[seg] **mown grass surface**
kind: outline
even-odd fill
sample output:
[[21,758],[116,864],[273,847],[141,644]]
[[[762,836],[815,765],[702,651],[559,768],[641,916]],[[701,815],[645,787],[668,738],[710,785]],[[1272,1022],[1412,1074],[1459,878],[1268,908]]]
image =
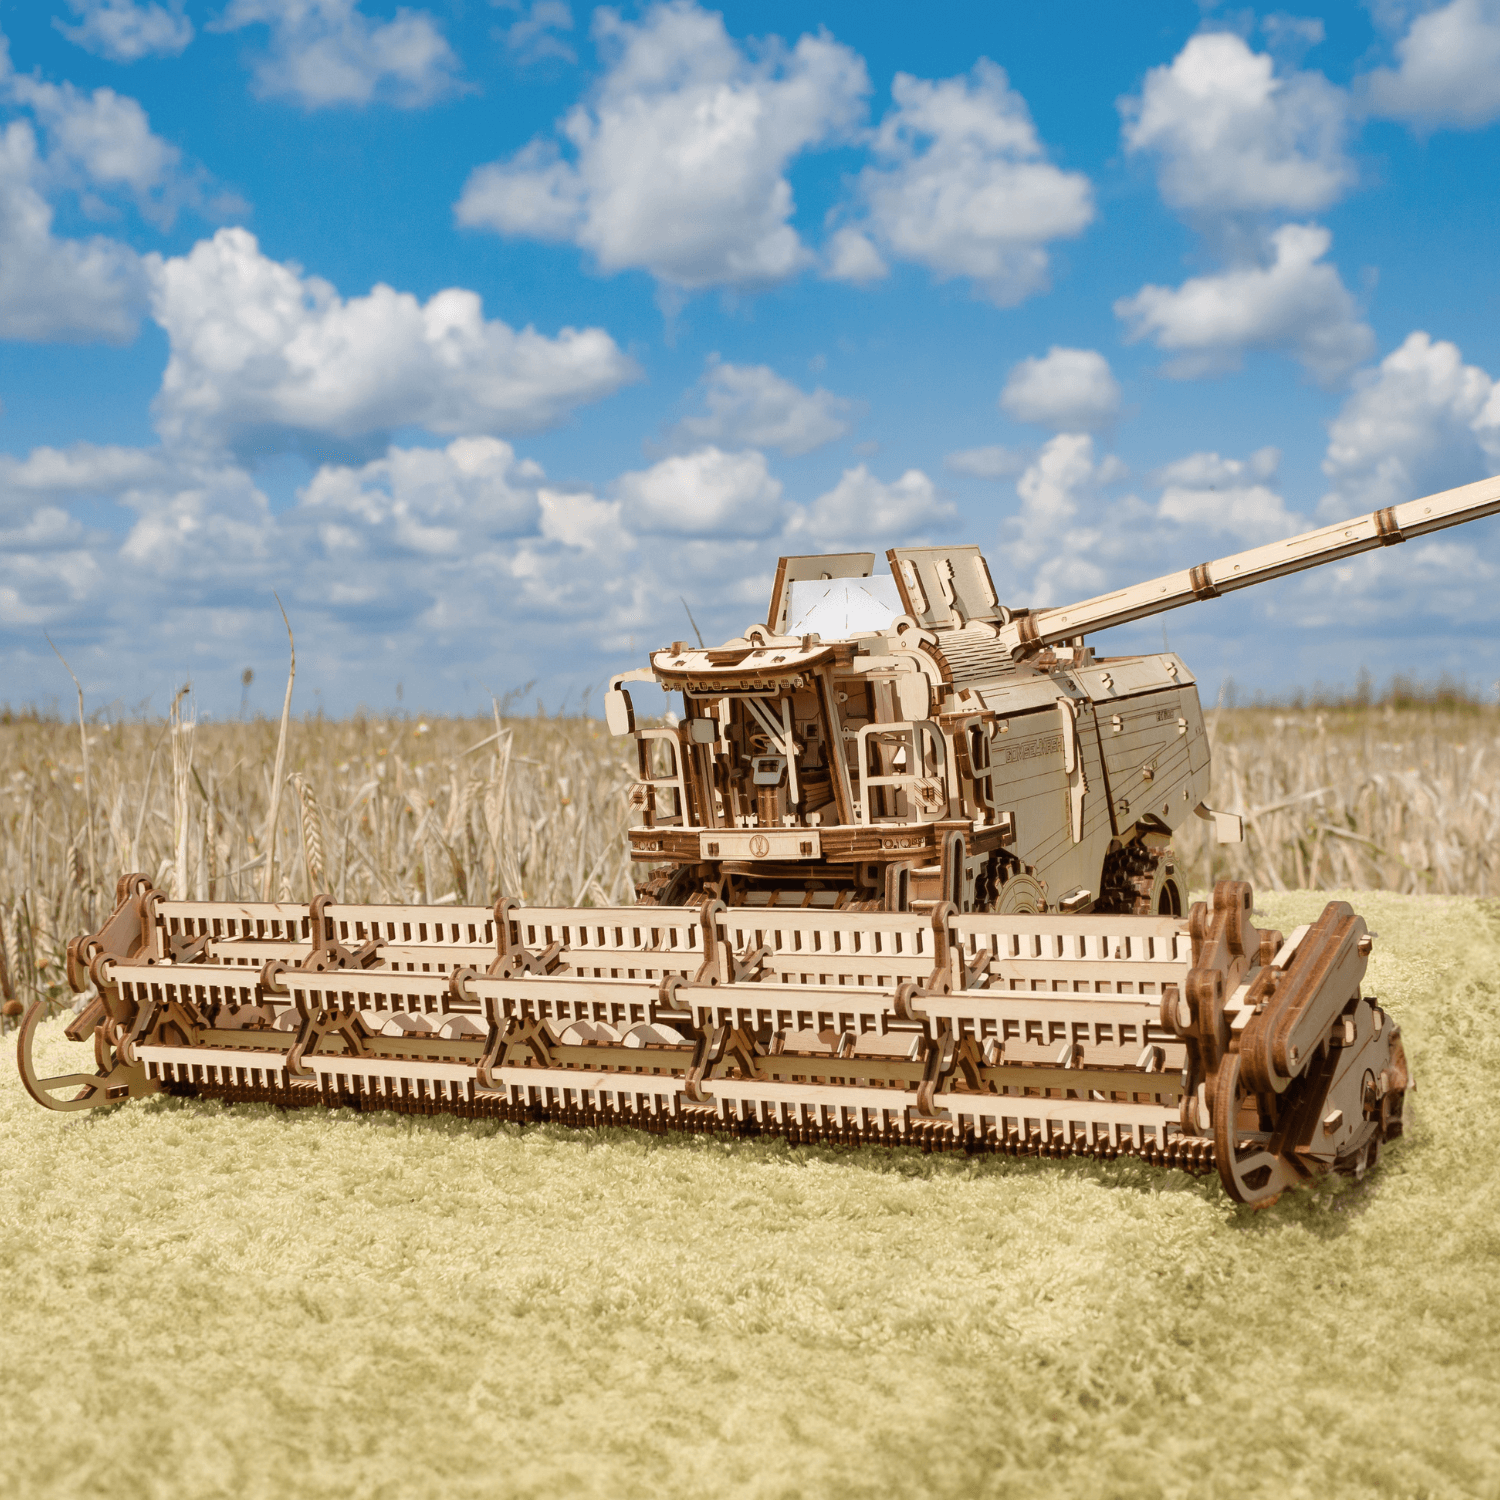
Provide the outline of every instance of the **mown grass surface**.
[[[1500,1077],[1500,916],[1471,899],[1363,894],[1352,898],[1380,934],[1369,982],[1401,1022],[1417,1078],[1408,1136],[1361,1185],[1330,1181],[1255,1215],[1228,1202],[1216,1182],[1147,1168],[835,1150],[245,1107],[157,1099],[65,1118],[34,1107],[7,1066],[0,1078],[0,1493],[22,1496],[1131,1496],[1491,1496],[1500,1494],[1500,1221],[1495,1158]],[[1261,897],[1262,922],[1290,930],[1329,898],[1305,893]],[[42,1051],[58,1072],[83,1065],[53,1022]]]

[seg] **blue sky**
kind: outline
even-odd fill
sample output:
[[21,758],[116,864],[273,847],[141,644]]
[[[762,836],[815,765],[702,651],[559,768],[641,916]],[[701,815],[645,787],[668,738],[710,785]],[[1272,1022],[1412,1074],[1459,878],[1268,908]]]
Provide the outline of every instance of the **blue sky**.
[[[186,679],[205,713],[237,712],[247,665],[253,707],[276,708],[285,661],[276,590],[297,628],[302,708],[403,707],[466,712],[533,680],[552,709],[692,628],[724,639],[761,617],[777,554],[978,540],[1007,603],[1058,603],[1500,471],[1500,155],[1500,0],[1384,1],[1291,13],[1182,4],[989,6],[783,5],[589,7],[564,0],[441,0],[400,8],[374,0],[34,0],[0,9],[0,562],[1,702],[64,702],[71,688],[45,637],[65,652],[94,706],[161,709]],[[1165,618],[1166,633],[1213,696],[1228,676],[1245,692],[1448,672],[1485,687],[1500,677],[1500,522],[1489,521]],[[1163,621],[1101,636],[1101,652],[1159,647]]]

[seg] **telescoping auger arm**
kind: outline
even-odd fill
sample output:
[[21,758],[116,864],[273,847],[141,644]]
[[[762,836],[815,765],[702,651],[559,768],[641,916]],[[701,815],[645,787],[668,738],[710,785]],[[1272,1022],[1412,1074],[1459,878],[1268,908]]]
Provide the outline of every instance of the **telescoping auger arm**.
[[1001,637],[1013,656],[1022,656],[1051,644],[1113,627],[1310,568],[1500,512],[1500,477],[1494,477],[1355,518],[1129,587],[1076,604],[1019,615],[1001,628]]

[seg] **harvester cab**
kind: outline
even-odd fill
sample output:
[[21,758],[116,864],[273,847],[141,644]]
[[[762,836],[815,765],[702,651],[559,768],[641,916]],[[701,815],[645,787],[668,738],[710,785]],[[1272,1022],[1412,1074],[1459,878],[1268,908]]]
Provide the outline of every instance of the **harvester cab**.
[[[1194,679],[1172,654],[1100,660],[1077,638],[1013,652],[1001,633],[1022,616],[999,603],[986,560],[976,546],[891,549],[888,575],[874,576],[874,553],[781,558],[764,623],[713,650],[678,642],[651,657],[651,668],[614,679],[606,705],[611,729],[636,739],[638,778],[630,794],[642,824],[629,835],[639,860],[659,865],[639,894],[664,905],[714,895],[728,904],[921,911],[949,901],[961,912],[1113,911],[1181,915],[1185,899],[1168,850],[1173,829],[1208,795],[1208,746]],[[676,724],[638,728],[626,682],[649,679],[683,698],[684,713]]]

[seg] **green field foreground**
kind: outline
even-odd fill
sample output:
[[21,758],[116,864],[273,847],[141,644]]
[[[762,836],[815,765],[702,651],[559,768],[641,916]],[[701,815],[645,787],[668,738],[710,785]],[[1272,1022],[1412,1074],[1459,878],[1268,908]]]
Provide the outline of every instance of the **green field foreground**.
[[[673,1138],[155,1099],[80,1117],[43,1112],[25,1096],[7,1059],[0,1084],[0,1495],[112,1497],[823,1496],[1500,1496],[1500,909],[1469,899],[1362,894],[1352,898],[1379,935],[1368,983],[1401,1022],[1419,1088],[1408,1104],[1409,1135],[1363,1183],[1329,1182],[1257,1214],[1232,1206],[1216,1182],[1126,1163],[1083,1165]],[[1288,930],[1322,910],[1323,892],[1259,897],[1260,923]],[[83,1065],[53,1023],[40,1050],[57,1072]]]

